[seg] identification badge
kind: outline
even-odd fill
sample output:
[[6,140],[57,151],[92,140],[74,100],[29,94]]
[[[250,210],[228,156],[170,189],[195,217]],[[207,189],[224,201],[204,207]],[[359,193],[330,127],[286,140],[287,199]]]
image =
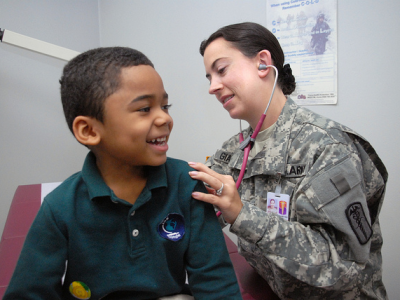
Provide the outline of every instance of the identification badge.
[[288,220],[289,211],[290,203],[290,196],[286,194],[279,194],[271,192],[267,192],[267,209],[266,211],[271,213],[275,213],[280,216],[287,220]]

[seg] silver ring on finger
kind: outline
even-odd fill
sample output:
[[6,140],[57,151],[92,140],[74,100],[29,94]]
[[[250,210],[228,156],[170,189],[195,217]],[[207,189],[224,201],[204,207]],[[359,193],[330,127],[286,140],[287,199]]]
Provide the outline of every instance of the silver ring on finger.
[[222,182],[222,185],[220,189],[216,190],[216,194],[217,196],[221,196],[222,195],[223,187],[224,189],[224,185]]

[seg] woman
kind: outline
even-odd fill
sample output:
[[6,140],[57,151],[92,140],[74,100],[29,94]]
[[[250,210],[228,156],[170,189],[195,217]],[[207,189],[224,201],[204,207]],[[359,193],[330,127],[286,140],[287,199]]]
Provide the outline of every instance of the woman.
[[[383,200],[387,176],[385,167],[369,143],[351,129],[296,105],[288,96],[295,90],[295,82],[289,65],[284,65],[284,54],[276,38],[265,27],[252,23],[242,23],[222,27],[201,44],[200,52],[204,57],[206,76],[210,82],[209,94],[213,94],[233,118],[246,120],[251,125],[243,133],[245,138],[252,134],[269,101],[273,88],[276,74],[273,68],[266,66],[273,65],[278,71],[278,82],[259,134],[255,140],[241,186],[237,189],[235,183],[239,175],[243,159],[243,151],[239,149],[239,135],[232,136],[207,162],[207,166],[200,163],[188,163],[197,170],[190,173],[192,178],[201,180],[209,185],[210,194],[193,193],[195,199],[211,203],[221,212],[220,222],[231,224],[230,231],[237,235],[239,252],[268,282],[277,295],[283,299],[386,299],[386,294],[381,275],[381,252],[382,240],[378,217]],[[270,195],[285,197],[288,211],[286,218],[266,211]]]
[[275,201],[274,199],[270,199],[270,204],[267,209],[267,212],[275,213],[279,212],[278,211],[275,205]]

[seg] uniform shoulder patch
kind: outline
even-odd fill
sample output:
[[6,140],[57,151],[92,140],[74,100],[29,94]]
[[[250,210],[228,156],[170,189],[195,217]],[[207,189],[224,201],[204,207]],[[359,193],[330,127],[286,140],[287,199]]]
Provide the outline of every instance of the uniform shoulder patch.
[[363,245],[368,242],[372,235],[372,229],[366,217],[362,206],[360,202],[355,202],[348,206],[346,210],[346,216],[348,220],[353,231],[357,237],[358,241]]

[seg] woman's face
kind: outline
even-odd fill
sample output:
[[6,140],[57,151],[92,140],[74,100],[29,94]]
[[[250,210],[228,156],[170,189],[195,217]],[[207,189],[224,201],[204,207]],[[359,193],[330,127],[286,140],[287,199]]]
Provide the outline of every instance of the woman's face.
[[209,93],[215,95],[218,100],[229,113],[232,118],[245,120],[249,122],[254,115],[253,111],[256,110],[257,96],[259,92],[257,85],[260,80],[258,73],[258,67],[259,63],[256,57],[251,59],[243,55],[240,51],[233,47],[231,43],[222,38],[218,38],[209,44],[204,53],[204,63],[206,72],[206,76],[210,82]]

